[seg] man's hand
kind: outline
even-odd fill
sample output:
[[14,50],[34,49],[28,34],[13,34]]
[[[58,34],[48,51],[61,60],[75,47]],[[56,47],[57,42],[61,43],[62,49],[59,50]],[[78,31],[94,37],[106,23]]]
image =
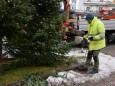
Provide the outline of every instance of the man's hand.
[[93,41],[93,38],[95,37],[88,37],[88,40]]

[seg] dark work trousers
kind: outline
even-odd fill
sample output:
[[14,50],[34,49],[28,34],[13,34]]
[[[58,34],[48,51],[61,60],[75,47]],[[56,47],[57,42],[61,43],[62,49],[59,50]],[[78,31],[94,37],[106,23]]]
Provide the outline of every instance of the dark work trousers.
[[86,62],[85,67],[88,68],[91,62],[93,56],[94,64],[94,69],[97,70],[99,69],[99,58],[98,57],[100,50],[91,50],[93,51],[88,51]]

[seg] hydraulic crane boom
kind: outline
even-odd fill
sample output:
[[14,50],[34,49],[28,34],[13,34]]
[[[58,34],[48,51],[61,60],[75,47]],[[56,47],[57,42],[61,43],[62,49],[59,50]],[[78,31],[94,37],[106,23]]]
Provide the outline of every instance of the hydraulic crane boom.
[[69,19],[70,13],[70,0],[64,0],[64,9],[66,12],[66,21],[70,20]]
[[102,17],[102,19],[115,19],[115,12],[112,10],[104,10],[102,9],[98,11],[101,13]]

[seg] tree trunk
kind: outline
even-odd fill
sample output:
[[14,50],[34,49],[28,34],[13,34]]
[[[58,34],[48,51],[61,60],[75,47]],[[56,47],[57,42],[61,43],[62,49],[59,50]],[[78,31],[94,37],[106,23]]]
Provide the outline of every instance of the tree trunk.
[[0,36],[0,62],[2,59],[2,36]]

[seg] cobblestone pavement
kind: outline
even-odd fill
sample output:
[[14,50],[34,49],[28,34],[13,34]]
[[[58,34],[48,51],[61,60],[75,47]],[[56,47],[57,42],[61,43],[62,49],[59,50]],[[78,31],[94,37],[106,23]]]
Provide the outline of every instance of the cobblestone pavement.
[[[80,84],[77,86],[115,86],[115,72],[113,73],[108,77],[107,78],[100,81],[96,83],[92,82],[88,82],[90,81],[83,83],[85,84]],[[109,45],[100,52],[103,52],[104,53],[112,56],[115,57],[115,43],[113,44],[111,44]],[[114,64],[113,63],[113,65],[114,65]]]

